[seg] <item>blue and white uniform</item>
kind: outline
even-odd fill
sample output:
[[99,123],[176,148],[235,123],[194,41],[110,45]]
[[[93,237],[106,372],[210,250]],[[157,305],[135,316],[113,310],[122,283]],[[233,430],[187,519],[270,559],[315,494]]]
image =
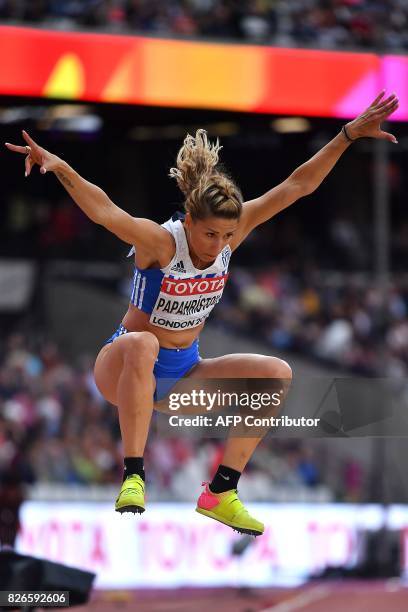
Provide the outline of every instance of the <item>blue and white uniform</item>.
[[[226,245],[211,266],[203,270],[196,269],[191,259],[181,215],[177,214],[161,225],[173,235],[176,247],[174,257],[166,267],[159,269],[140,269],[135,265],[132,291],[130,301],[135,307],[150,315],[149,323],[163,329],[171,329],[175,331],[197,327],[205,321],[216,304],[220,301],[228,276],[228,267],[231,254],[230,246]],[[200,359],[198,347],[198,338],[190,347],[177,349],[160,348],[153,372],[157,382],[155,399],[160,399],[166,395],[170,388],[192,368]],[[128,331],[124,326],[120,325],[118,329],[107,342],[111,342]],[[159,379],[172,379],[163,382],[163,389],[159,387]],[[133,246],[128,256],[136,253]]]

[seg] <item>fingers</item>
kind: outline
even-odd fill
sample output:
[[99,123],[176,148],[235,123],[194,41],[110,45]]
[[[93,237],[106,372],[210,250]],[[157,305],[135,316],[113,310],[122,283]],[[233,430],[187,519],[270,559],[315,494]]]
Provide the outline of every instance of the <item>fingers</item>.
[[29,146],[34,147],[38,147],[38,146],[35,142],[29,135],[25,130],[22,130],[22,134],[24,139]]
[[390,133],[388,133],[384,131],[380,131],[379,136],[379,138],[389,141],[396,144],[398,143],[398,141],[394,135]]
[[386,107],[388,105],[396,101],[398,102],[398,98],[395,93],[392,93],[392,94],[378,104],[372,108],[371,109],[372,112],[375,112],[380,111]]
[[[16,152],[21,153],[26,155],[28,153],[27,146],[24,146],[16,145],[6,142],[5,145],[9,150]],[[22,130],[22,134],[24,139],[29,147],[34,149],[38,149],[38,146],[25,130]]]
[[26,155],[27,155],[27,150],[25,146],[13,145],[15,144],[7,143],[6,141],[5,145],[8,149],[14,152],[20,153]]
[[382,90],[380,93],[370,105],[369,108],[373,108],[373,107],[377,106],[377,105],[383,97],[385,93],[385,90]]
[[386,112],[385,115],[387,117],[396,111],[399,107],[399,101],[397,100],[398,101],[394,102]]
[[34,163],[31,158],[30,155],[27,155],[25,159],[25,177],[27,177],[30,175],[32,168],[34,165]]
[[41,174],[45,174],[47,171],[44,161],[43,151],[28,134],[25,130],[22,130],[23,137],[27,145],[24,146],[16,145],[9,143],[5,143],[5,146],[10,150],[25,155],[25,175],[27,178],[30,174],[32,169],[37,162],[40,166],[40,170]]
[[376,120],[382,121],[387,117],[397,110],[399,106],[399,102],[398,98],[395,98],[389,102],[374,113],[373,118],[378,119]]
[[25,141],[28,144],[24,146],[16,145],[6,142],[5,145],[11,151],[26,155],[32,153],[38,154],[40,150],[38,146],[28,134],[25,130],[22,130],[22,134]]

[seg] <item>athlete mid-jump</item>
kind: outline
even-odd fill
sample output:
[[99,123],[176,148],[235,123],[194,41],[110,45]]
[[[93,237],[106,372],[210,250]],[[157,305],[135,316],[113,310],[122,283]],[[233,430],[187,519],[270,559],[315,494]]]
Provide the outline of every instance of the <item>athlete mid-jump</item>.
[[[53,172],[76,203],[91,220],[103,226],[131,246],[135,257],[135,273],[129,307],[118,329],[99,351],[94,370],[96,383],[106,400],[117,406],[124,452],[124,479],[115,507],[118,512],[143,512],[145,508],[145,479],[143,456],[154,404],[170,389],[159,390],[160,379],[178,379],[188,376],[199,378],[255,378],[291,379],[291,369],[287,363],[275,357],[249,354],[236,354],[210,359],[200,359],[198,347],[198,337],[210,312],[222,295],[231,254],[254,228],[272,218],[280,211],[317,188],[353,140],[363,137],[380,138],[396,142],[394,135],[381,131],[380,124],[399,107],[395,93],[385,99],[383,91],[362,114],[344,126],[339,134],[280,184],[254,200],[243,202],[238,186],[217,167],[220,145],[209,143],[205,130],[197,130],[195,137],[188,135],[177,156],[176,168],[170,170],[184,195],[185,216],[171,219],[162,225],[147,219],[133,217],[115,205],[101,189],[83,178],[60,158],[42,148],[23,130],[24,146],[5,143],[9,150],[25,155],[25,174],[29,175],[33,166],[38,163],[41,173]],[[250,515],[237,496],[238,479],[261,438],[230,437],[227,441],[222,461],[211,483],[205,483],[205,489],[198,500],[197,511],[232,527],[241,533],[262,534],[265,526]]]

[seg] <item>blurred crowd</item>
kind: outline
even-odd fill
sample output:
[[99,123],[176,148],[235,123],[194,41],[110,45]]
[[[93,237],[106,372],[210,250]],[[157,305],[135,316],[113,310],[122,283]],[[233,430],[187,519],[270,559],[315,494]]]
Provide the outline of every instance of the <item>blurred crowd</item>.
[[370,49],[405,49],[408,45],[408,6],[405,0],[377,0],[370,2],[363,0],[278,0],[0,0],[0,20],[23,21],[61,29],[97,27],[125,33],[137,33],[161,36],[178,36],[221,38],[284,46],[309,46],[326,48],[345,47],[360,47]]
[[[123,472],[123,456],[116,408],[106,402],[95,387],[92,371],[92,359],[84,354],[74,362],[63,357],[55,343],[34,333],[15,333],[4,339],[1,349],[0,382],[0,492],[4,479],[31,484],[39,483],[120,485]],[[201,480],[211,479],[221,458],[222,441],[206,439],[199,441],[180,436],[172,438],[156,434],[154,426],[147,447],[145,462],[150,499],[192,500],[199,493]],[[290,442],[274,440],[273,445],[265,439],[242,479],[241,488],[250,499],[261,499],[270,496],[271,487],[285,487],[295,491],[301,488],[314,488],[322,482],[317,460],[310,448],[295,439]],[[339,495],[347,495],[348,475],[344,472],[344,490],[338,490]]]
[[285,351],[300,352],[308,357],[362,376],[387,376],[405,378],[408,374],[408,276],[400,276],[392,281],[386,292],[378,284],[363,275],[345,275],[338,272],[324,273],[315,265],[291,268],[290,263],[282,263],[263,270],[235,269],[215,315],[220,323],[234,331],[249,335],[268,342],[271,347]]

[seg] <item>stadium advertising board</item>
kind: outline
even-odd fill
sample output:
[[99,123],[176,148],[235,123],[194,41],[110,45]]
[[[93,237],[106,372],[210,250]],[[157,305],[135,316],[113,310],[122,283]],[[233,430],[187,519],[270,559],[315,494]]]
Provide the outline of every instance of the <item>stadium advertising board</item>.
[[0,95],[32,96],[56,99],[122,103],[170,107],[214,109],[246,112],[329,117],[354,117],[382,88],[399,91],[400,107],[391,120],[408,120],[408,58],[403,56],[380,56],[373,53],[362,53],[276,48],[261,46],[142,38],[144,37],[48,31],[40,29],[0,26],[0,54],[7,59],[0,72]]
[[[195,512],[190,504],[151,504],[143,517],[114,514],[111,503],[61,503],[27,502],[22,506],[22,528],[16,545],[19,552],[41,557],[95,572],[97,576],[96,588],[176,587],[183,585],[187,586],[294,585],[301,583],[310,575],[321,571],[328,566],[342,566],[351,567],[358,562],[360,534],[362,530],[378,530],[385,515],[381,507],[372,505],[252,504],[250,508],[267,526],[265,534],[255,540],[250,539],[250,546],[240,555],[233,554],[233,545],[242,542],[242,538],[220,523],[206,521]],[[404,513],[398,515],[399,525],[408,523],[408,512],[406,508]]]

